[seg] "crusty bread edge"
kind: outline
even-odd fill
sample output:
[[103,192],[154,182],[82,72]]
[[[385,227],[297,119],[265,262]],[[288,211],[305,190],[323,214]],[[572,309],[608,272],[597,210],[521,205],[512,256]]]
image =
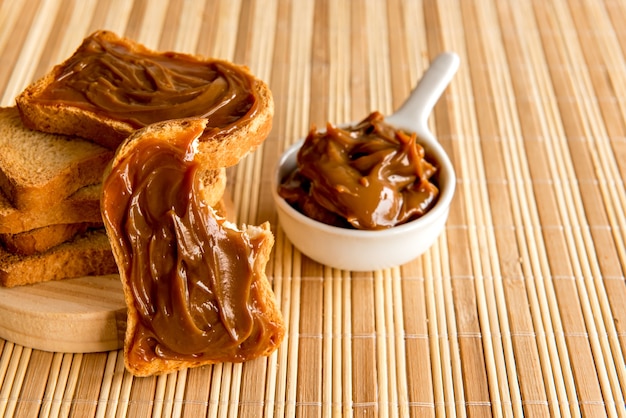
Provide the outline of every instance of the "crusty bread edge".
[[204,168],[211,169],[234,166],[243,158],[250,153],[254,152],[266,139],[271,131],[274,112],[274,106],[273,97],[267,84],[256,78],[255,83],[259,97],[256,111],[253,117],[245,119],[245,123],[238,122],[238,128],[234,130],[221,131],[200,139],[197,158],[201,159]]
[[164,121],[149,125],[139,130],[135,131],[120,144],[116,151],[114,156],[106,170],[103,178],[107,177],[112,167],[117,165],[133,150],[137,143],[144,140],[149,137],[157,139],[176,139],[176,135],[179,135],[191,130],[196,130],[196,138],[199,137],[206,126],[207,120],[200,118],[187,118],[185,119],[179,119]]
[[[136,131],[123,141],[110,162],[105,169],[103,175],[103,179],[107,178],[111,171],[113,166],[118,165],[132,150],[137,142],[148,136],[152,136],[156,138],[161,138],[164,136],[172,137],[187,130],[196,130],[196,137],[200,136],[207,123],[206,119],[200,118],[189,118],[183,119],[169,120],[153,124]],[[213,206],[217,204],[221,199],[224,193],[226,186],[226,167],[207,168],[203,161],[209,158],[202,158],[199,162],[203,171],[200,175],[205,178],[210,177],[210,181],[200,184],[200,190],[203,199],[208,205]],[[198,152],[195,157],[198,158]]]
[[25,126],[31,129],[52,133],[79,136],[113,150],[133,131],[132,127],[126,123],[109,119],[91,112],[57,103],[48,105],[36,105],[29,101],[29,96],[33,95],[29,89],[42,89],[41,85],[47,84],[54,76],[50,74],[28,87],[29,91],[23,93],[15,99]]

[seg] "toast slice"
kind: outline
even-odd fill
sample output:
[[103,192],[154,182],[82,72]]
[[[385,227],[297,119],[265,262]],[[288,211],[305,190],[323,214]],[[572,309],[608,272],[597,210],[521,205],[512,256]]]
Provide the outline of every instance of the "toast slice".
[[[244,226],[240,229],[219,215],[201,197],[208,191],[200,189],[200,167],[207,156],[197,152],[196,145],[206,126],[205,119],[185,119],[151,125],[134,133],[120,146],[103,182],[102,208],[104,221],[121,277],[128,313],[124,349],[125,367],[135,376],[159,375],[186,368],[222,362],[240,362],[271,354],[283,340],[284,322],[265,271],[274,241],[268,222],[258,226]],[[176,193],[169,193],[171,184],[177,184]],[[150,153],[154,149],[167,150],[162,153]],[[158,202],[150,198],[155,195],[162,197]]]
[[43,253],[27,256],[13,254],[0,247],[0,286],[11,287],[49,281],[93,275],[103,275],[117,273],[117,269],[106,234],[103,229],[97,229],[78,236],[72,240],[57,246]]
[[57,202],[46,209],[31,209],[19,210],[12,206],[6,197],[0,192],[0,234],[17,234],[56,224],[67,224],[87,222],[96,223],[103,223],[100,211],[100,203],[101,185],[97,184],[80,188],[68,198]]
[[97,31],[85,39],[72,56],[25,89],[16,99],[24,123],[31,128],[48,132],[81,136],[111,149],[116,149],[124,139],[134,131],[153,123],[173,119],[200,117],[207,121],[206,130],[199,142],[199,151],[212,156],[206,163],[205,169],[215,169],[234,165],[245,155],[255,149],[266,137],[271,129],[274,104],[270,89],[265,83],[251,74],[247,67],[226,61],[179,53],[154,51],[138,43],[108,31]]
[[61,224],[51,225],[16,234],[0,234],[0,240],[7,251],[14,254],[28,256],[44,252],[54,247],[72,239],[78,235],[83,234],[90,229],[99,228],[103,228],[102,222],[93,222],[95,223],[83,222],[85,223]]
[[46,210],[84,186],[100,183],[104,169],[113,156],[113,152],[105,148],[80,138],[45,133],[28,129],[23,125],[17,108],[13,107],[0,108],[0,182],[0,188],[15,209]]

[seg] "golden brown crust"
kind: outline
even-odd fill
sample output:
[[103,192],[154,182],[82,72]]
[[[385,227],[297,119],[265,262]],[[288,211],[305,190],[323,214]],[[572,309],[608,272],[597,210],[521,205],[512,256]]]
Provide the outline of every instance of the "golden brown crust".
[[[41,78],[30,85],[16,97],[16,102],[24,123],[29,128],[47,132],[81,136],[113,150],[131,133],[135,130],[130,124],[112,119],[96,113],[59,103],[44,105],[38,104],[32,100],[42,93],[59,75],[65,65],[73,57],[69,56],[67,60],[55,66]],[[121,40],[134,52],[151,51],[141,44],[125,38],[121,38],[112,32],[106,31],[98,31],[93,34],[105,39],[114,41]]]
[[198,150],[199,152],[199,157],[203,159],[203,164],[207,169],[211,168],[226,167],[234,166],[244,157],[255,150],[263,143],[271,131],[274,109],[273,99],[270,91],[266,84],[259,81],[255,84],[259,86],[259,93],[261,98],[259,109],[254,117],[250,119],[247,123],[240,125],[238,129],[227,134],[219,133],[208,138],[210,139],[200,141]]
[[[26,88],[16,99],[17,105],[25,125],[31,128],[44,131],[84,137],[110,149],[116,149],[124,139],[135,130],[129,123],[102,116],[96,113],[60,103],[48,104],[44,105],[33,100],[56,78],[64,63],[54,67],[49,73]],[[237,128],[228,132],[218,132],[203,139],[199,147],[200,152],[210,157],[204,163],[206,169],[216,169],[234,165],[244,156],[258,147],[265,139],[271,130],[274,107],[271,91],[265,82],[253,76],[245,66],[235,66],[241,71],[253,77],[255,81],[253,84],[259,99],[254,116],[238,124]],[[158,53],[140,44],[126,38],[121,38],[111,32],[101,31],[97,35],[126,44],[132,51]],[[219,62],[223,60],[192,56],[199,61],[210,62]]]

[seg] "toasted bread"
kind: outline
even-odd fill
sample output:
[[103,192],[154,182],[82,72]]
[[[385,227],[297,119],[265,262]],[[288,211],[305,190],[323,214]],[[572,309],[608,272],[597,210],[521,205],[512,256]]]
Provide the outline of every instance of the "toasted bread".
[[41,209],[46,210],[85,186],[99,183],[105,168],[113,156],[113,152],[105,148],[80,138],[46,133],[30,130],[23,125],[16,107],[0,108],[0,182],[0,187],[13,207],[20,209],[36,210]]
[[76,236],[85,233],[88,229],[103,228],[102,222],[95,222],[93,223],[85,222],[83,223],[59,224],[51,225],[15,234],[0,234],[0,240],[7,251],[17,255],[32,255],[44,252],[54,247],[72,239]]
[[[161,266],[154,266],[153,261],[141,262],[146,255],[137,239],[127,236],[128,223],[123,220],[132,206],[144,200],[135,197],[135,190],[124,182],[124,189],[128,194],[120,204],[119,198],[120,172],[128,172],[128,167],[163,166],[159,163],[146,161],[145,142],[154,149],[153,141],[177,144],[171,149],[181,149],[181,144],[192,138],[199,138],[206,125],[205,119],[185,119],[151,125],[134,133],[122,143],[104,177],[102,205],[103,218],[122,281],[128,312],[124,351],[125,365],[128,371],[137,376],[146,376],[168,373],[185,368],[230,361],[238,362],[269,354],[277,348],[284,335],[284,322],[265,271],[274,241],[268,222],[258,226],[245,226],[240,229],[218,215],[211,206],[200,203],[199,213],[213,225],[219,224],[220,237],[217,242],[229,233],[240,237],[241,246],[249,246],[246,256],[236,258],[248,273],[244,277],[222,271],[219,263],[225,262],[217,244],[197,245],[189,236],[211,234],[210,230],[182,234],[184,243],[167,241],[167,245],[161,246],[156,233],[150,241],[150,258],[154,248],[166,248],[167,254],[158,256],[158,262],[172,258],[186,273],[170,280],[171,264],[166,263],[167,275],[159,276]],[[151,288],[150,297],[160,292],[156,289],[168,290],[156,300],[147,301],[151,311],[157,311],[162,300],[177,297],[179,287],[190,289],[180,295],[184,300],[177,300],[176,305],[184,311],[171,317],[180,318],[190,315],[194,317],[192,329],[208,329],[208,335],[218,331],[222,342],[227,340],[228,350],[224,351],[211,339],[199,352],[179,354],[168,343],[172,338],[160,334],[156,327],[163,327],[163,317],[156,323],[140,309],[146,301],[138,301],[134,286],[147,286]],[[253,306],[245,316],[249,315],[252,331],[241,342],[223,330],[229,329],[224,318],[229,315],[218,295],[225,292],[227,298],[236,299],[230,293],[244,292],[245,306]],[[185,254],[194,254],[192,258],[212,265],[206,268],[237,282],[221,284],[222,288],[216,288],[211,275],[198,277],[194,272],[196,267],[188,267]],[[215,299],[207,299],[190,312],[192,289],[209,289]],[[209,307],[217,309],[218,323],[199,323],[198,316],[205,318],[204,314],[196,313]],[[212,157],[199,151],[192,145],[186,149],[194,149],[193,163],[201,163]],[[146,263],[152,266],[150,277],[139,275]],[[147,222],[146,217],[156,219],[162,216],[141,211],[145,218],[140,223]],[[169,226],[151,224],[148,230],[161,231]],[[168,330],[179,329],[181,325],[176,318]],[[185,349],[191,345],[191,334],[186,334]],[[146,193],[164,193],[159,190],[140,189]],[[161,344],[158,355],[152,344]],[[136,184],[146,184],[145,179],[139,177]],[[204,224],[199,222],[191,225],[195,229]],[[120,214],[116,211],[121,203],[124,208]],[[199,193],[211,195],[204,187]],[[194,280],[202,281],[202,285],[192,285]],[[175,207],[166,200],[166,207]],[[170,245],[179,245],[173,251]],[[151,343],[144,337],[149,334]],[[174,236],[166,232],[164,236]],[[200,178],[195,178],[196,185]]]
[[13,207],[5,196],[0,192],[0,234],[17,234],[56,224],[66,224],[88,222],[101,223],[102,219],[100,211],[100,199],[101,184],[82,187],[69,197],[56,203],[45,209],[31,209],[19,210]]
[[[140,44],[107,31],[98,31],[86,38],[73,55],[64,62],[56,66],[43,77],[26,88],[16,99],[24,123],[31,128],[48,132],[82,136],[111,149],[116,149],[124,139],[134,131],[147,125],[165,120],[193,117],[202,117],[208,121],[204,139],[199,142],[199,151],[212,156],[206,163],[205,169],[223,168],[236,164],[242,157],[254,149],[265,139],[271,128],[274,106],[271,92],[266,84],[252,75],[247,67],[220,60],[191,55],[151,50]],[[155,91],[155,84],[167,78],[167,89],[171,89],[176,77],[155,77],[141,66],[133,67],[133,82],[142,79],[146,71],[145,84],[134,83],[131,89],[117,84],[122,77],[115,77],[105,74],[88,83],[90,87],[98,88],[99,83],[107,83],[107,92],[120,89],[124,107],[132,102],[125,97],[131,95],[141,96],[142,104],[140,108],[136,101],[132,101],[133,110],[159,106],[159,112],[152,112],[149,120],[130,119],[124,116],[141,112],[115,112],[120,106],[120,99],[116,97],[114,110],[104,109],[104,105],[90,99],[83,98],[76,100],[74,92],[72,97],[62,99],[56,92],[51,94],[60,78],[66,83],[78,74],[83,75],[102,61],[122,54],[121,66],[138,63],[141,59],[159,60],[159,69],[180,64],[208,67],[212,78],[216,71],[213,67],[224,68],[224,75],[231,72],[238,75],[246,84],[233,83],[227,84],[242,89],[238,97],[250,97],[253,103],[243,116],[229,122],[213,123],[220,106],[206,108],[206,104],[198,108],[186,109],[191,100],[167,106],[167,113],[158,113],[164,108],[163,101],[146,99]],[[182,97],[197,97],[208,96],[224,87],[214,85],[213,80],[206,80],[206,86],[190,88],[182,83],[175,96],[177,101]],[[73,71],[76,65],[82,67],[80,72]],[[223,99],[221,103],[228,103],[233,98]]]
[[103,229],[90,231],[77,237],[72,240],[52,248],[46,252],[28,256],[24,256],[13,254],[0,247],[0,285],[7,287],[12,287],[48,281],[93,275],[115,274],[117,269],[108,239]]

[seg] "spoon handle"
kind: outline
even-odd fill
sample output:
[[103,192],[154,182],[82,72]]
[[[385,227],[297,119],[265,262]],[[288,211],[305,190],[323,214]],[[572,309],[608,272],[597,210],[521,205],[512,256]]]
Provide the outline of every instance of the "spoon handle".
[[391,115],[386,118],[389,123],[393,124],[397,121],[401,121],[414,120],[417,127],[425,127],[429,116],[434,106],[452,79],[458,68],[460,59],[456,53],[450,52],[444,52],[437,56],[433,61],[405,102]]

